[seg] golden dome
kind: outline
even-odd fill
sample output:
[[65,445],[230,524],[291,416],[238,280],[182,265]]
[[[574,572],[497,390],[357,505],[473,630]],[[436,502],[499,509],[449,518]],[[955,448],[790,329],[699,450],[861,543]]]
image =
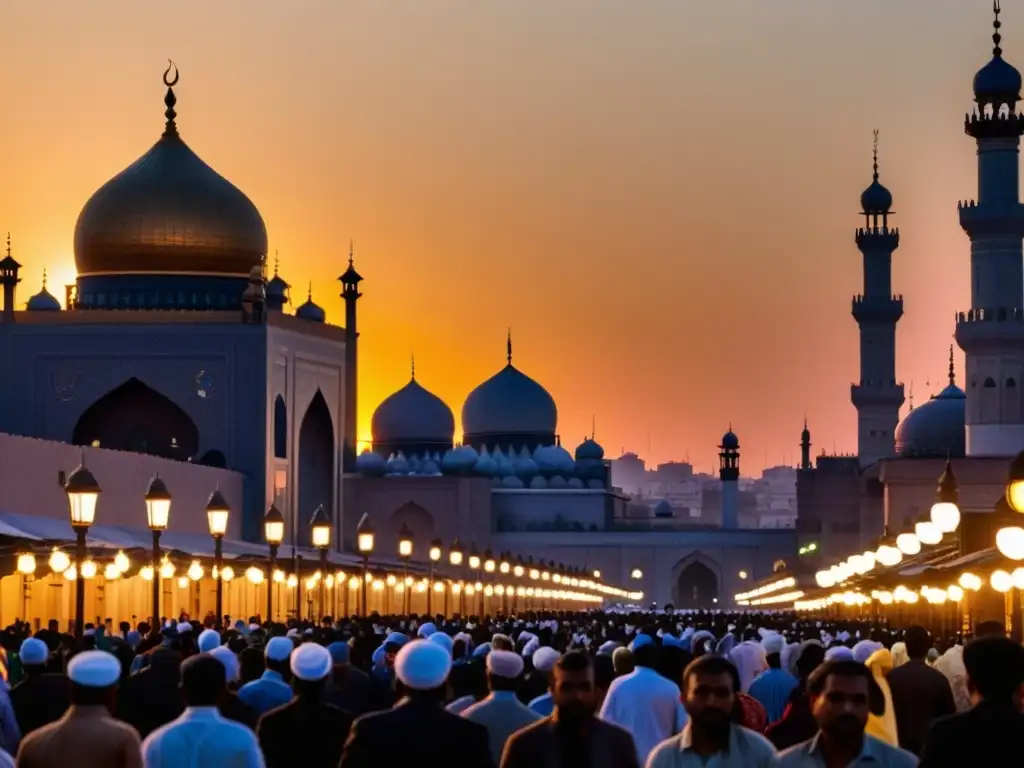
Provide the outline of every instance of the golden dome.
[[245,277],[265,256],[267,249],[266,227],[259,212],[246,195],[202,161],[178,135],[175,120],[173,86],[179,78],[175,69],[174,80],[167,80],[171,66],[163,77],[168,89],[165,97],[167,124],[164,134],[149,151],[98,189],[85,204],[76,223],[74,242],[76,267],[80,276],[132,273],[201,274]]

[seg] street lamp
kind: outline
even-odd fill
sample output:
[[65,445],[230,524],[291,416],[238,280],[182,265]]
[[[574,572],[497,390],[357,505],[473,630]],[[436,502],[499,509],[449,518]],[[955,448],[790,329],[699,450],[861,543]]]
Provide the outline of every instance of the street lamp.
[[[145,498],[148,525],[152,533],[153,548],[151,565],[153,569],[152,594],[153,627],[160,626],[160,612],[159,608],[160,594],[160,578],[161,562],[160,539],[162,532],[166,530],[168,526],[171,501],[171,496],[166,486],[158,476],[154,476],[149,485]],[[218,626],[222,618],[218,617]]]
[[432,604],[433,584],[435,577],[435,571],[436,563],[439,562],[442,556],[442,543],[439,538],[435,538],[431,542],[429,553],[430,569],[429,585],[426,591],[427,609],[427,614],[433,618],[432,609]]
[[[268,572],[272,579],[275,572],[278,549],[283,540],[285,523],[282,512],[272,503],[264,517],[264,529],[265,539],[269,547],[270,555]],[[270,583],[267,584],[267,622],[272,622],[273,596],[273,591]]]
[[220,575],[223,565],[222,541],[227,529],[230,512],[230,508],[220,491],[216,489],[210,496],[206,508],[210,533],[214,541],[214,556],[216,575],[215,583],[216,619],[218,632],[222,625],[223,619],[223,587]]
[[321,621],[324,616],[324,610],[326,586],[325,586],[327,571],[327,555],[330,545],[332,524],[322,503],[315,510],[310,523],[312,530],[312,544],[319,552],[320,569],[319,590],[319,614]]
[[[463,562],[463,552],[460,540],[457,537],[452,543],[449,555],[449,563],[456,569],[460,568]],[[460,589],[459,596],[459,605],[460,613],[464,613],[463,596]],[[447,601],[447,590],[446,593],[445,591]]]
[[1006,490],[1006,499],[1010,506],[1015,512],[1024,513],[1024,451],[1020,451],[1011,464],[1009,474]]
[[928,513],[922,513],[915,523],[914,532],[921,544],[930,546],[939,544],[942,539],[942,533],[936,524],[932,522]]
[[[80,574],[86,557],[86,536],[89,528],[94,522],[98,498],[101,490],[94,476],[84,465],[84,452],[83,463],[66,479],[65,490],[68,497],[71,526],[76,535],[76,573]],[[77,578],[75,588],[75,639],[80,644],[84,633],[85,589],[84,579]]]
[[960,526],[961,514],[958,505],[958,490],[956,480],[952,470],[951,461],[947,459],[944,470],[939,479],[936,495],[936,500],[931,509],[930,520],[942,534],[952,533]]
[[409,570],[409,561],[413,552],[413,533],[407,523],[403,523],[399,533],[398,550],[404,566],[403,581],[407,586],[403,591],[403,613],[407,615],[409,612],[411,593],[410,585],[408,584]]
[[367,617],[367,577],[369,556],[374,547],[374,532],[369,519],[368,514],[364,513],[357,526],[357,547],[362,557],[361,602],[361,612],[363,617]]

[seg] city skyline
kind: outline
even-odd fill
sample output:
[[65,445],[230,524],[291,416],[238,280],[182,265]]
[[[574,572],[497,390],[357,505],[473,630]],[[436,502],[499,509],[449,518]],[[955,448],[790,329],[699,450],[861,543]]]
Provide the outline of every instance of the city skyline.
[[[956,220],[956,200],[975,196],[975,153],[961,122],[971,104],[970,77],[991,51],[990,5],[910,0],[825,9],[807,0],[684,9],[658,3],[627,11],[611,3],[511,4],[424,3],[413,9],[308,3],[288,14],[258,3],[243,18],[193,2],[144,10],[121,0],[86,9],[65,2],[59,15],[24,6],[0,10],[11,40],[0,54],[0,87],[9,110],[0,145],[7,181],[0,193],[0,228],[12,231],[15,255],[26,265],[19,300],[35,292],[47,267],[53,292],[72,279],[71,237],[78,212],[92,191],[156,140],[162,123],[163,55],[180,64],[178,119],[184,139],[260,207],[296,306],[305,298],[307,281],[334,323],[343,321],[337,282],[352,237],[364,283],[359,439],[367,439],[372,408],[408,380],[410,352],[416,354],[418,379],[459,413],[468,391],[503,366],[505,330],[512,326],[516,365],[546,387],[559,405],[559,432],[570,450],[596,424],[597,438],[611,455],[624,445],[654,465],[690,455],[698,472],[715,462],[715,447],[730,421],[740,438],[746,474],[765,456],[794,459],[805,414],[815,450],[855,451],[856,419],[847,388],[859,375],[856,325],[849,313],[850,297],[861,290],[861,258],[853,242],[860,193],[871,179],[871,131],[880,128],[881,178],[893,192],[902,241],[894,260],[893,285],[907,300],[897,339],[897,373],[919,404],[942,386],[954,311],[967,309],[969,245]],[[1003,47],[1010,62],[1024,63],[1024,7],[1006,3]]]

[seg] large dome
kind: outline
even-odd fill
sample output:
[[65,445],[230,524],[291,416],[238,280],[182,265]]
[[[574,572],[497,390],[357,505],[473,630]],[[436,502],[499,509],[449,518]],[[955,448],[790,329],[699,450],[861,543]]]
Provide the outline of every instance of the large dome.
[[247,196],[200,159],[179,136],[175,122],[175,96],[170,86],[177,82],[176,72],[173,81],[166,80],[167,126],[162,136],[145,154],[97,190],[83,207],[75,227],[74,246],[76,266],[80,276],[123,274],[195,274],[243,278],[266,256],[267,234],[261,214]]
[[511,444],[517,451],[526,446],[531,451],[539,445],[553,445],[557,422],[557,407],[552,397],[543,386],[513,366],[511,360],[511,340],[508,341],[507,366],[473,390],[466,399],[462,411],[462,422],[465,442],[469,444],[506,447]]
[[[445,443],[449,449],[452,444],[455,428],[453,413],[445,402],[422,386],[413,378],[402,388],[385,399],[373,413],[371,424],[373,443],[389,446],[399,443],[411,444],[420,443],[426,444]],[[431,452],[438,449],[431,447]]]
[[965,455],[965,415],[966,397],[964,392],[951,381],[947,387],[924,404],[910,411],[897,427],[895,437],[897,456],[904,458],[930,458],[961,457]]

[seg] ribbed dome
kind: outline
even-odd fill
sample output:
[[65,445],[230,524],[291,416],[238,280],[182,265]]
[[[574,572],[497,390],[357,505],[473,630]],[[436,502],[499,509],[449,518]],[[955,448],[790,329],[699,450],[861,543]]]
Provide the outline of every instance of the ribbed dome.
[[928,458],[961,457],[965,455],[965,415],[966,397],[964,391],[951,382],[945,389],[922,405],[910,411],[897,427],[895,434],[896,452],[898,456],[906,458]]
[[453,413],[444,401],[423,387],[413,378],[402,388],[385,399],[372,414],[371,428],[374,443],[400,443],[421,441],[427,443],[446,442],[451,445],[455,429]]
[[114,273],[180,273],[243,277],[266,256],[267,246],[266,229],[260,213],[248,197],[199,158],[178,135],[174,119],[174,93],[168,88],[167,128],[155,146],[96,191],[83,207],[76,225],[74,239],[75,262],[79,275],[108,275]]

